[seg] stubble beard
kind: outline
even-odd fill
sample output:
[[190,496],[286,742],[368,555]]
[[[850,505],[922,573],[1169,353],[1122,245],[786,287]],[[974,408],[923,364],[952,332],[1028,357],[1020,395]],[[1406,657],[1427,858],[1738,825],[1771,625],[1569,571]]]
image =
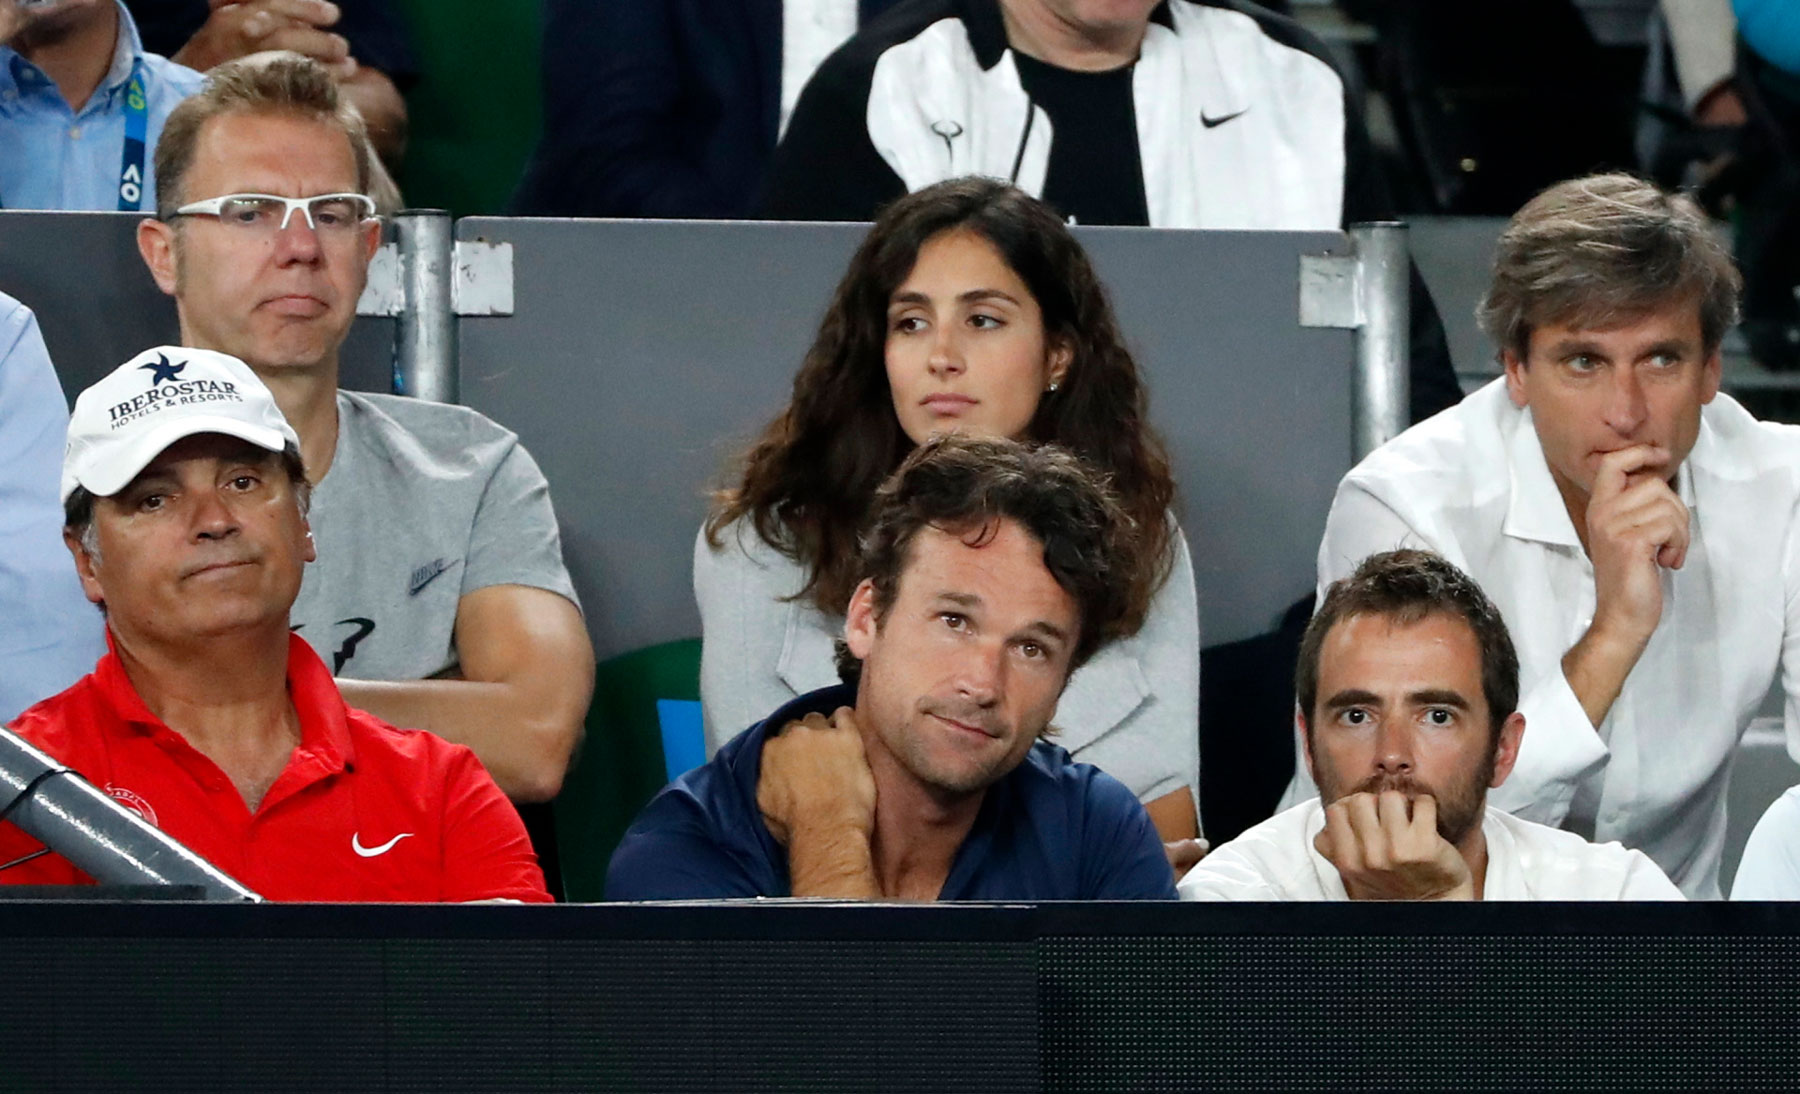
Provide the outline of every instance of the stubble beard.
[[927,696],[916,702],[906,725],[896,733],[884,734],[889,749],[905,769],[925,787],[944,797],[962,797],[985,790],[1011,771],[1010,754],[998,751],[992,760],[976,763],[941,762],[927,742],[930,734],[946,731],[931,722],[934,717],[1000,731],[996,745],[1015,738],[1005,733],[996,712],[976,704]]
[[28,12],[24,16],[24,22],[8,44],[23,55],[44,48],[60,45],[79,31],[85,30],[110,12],[111,6],[110,2],[71,10],[53,11],[40,15]]

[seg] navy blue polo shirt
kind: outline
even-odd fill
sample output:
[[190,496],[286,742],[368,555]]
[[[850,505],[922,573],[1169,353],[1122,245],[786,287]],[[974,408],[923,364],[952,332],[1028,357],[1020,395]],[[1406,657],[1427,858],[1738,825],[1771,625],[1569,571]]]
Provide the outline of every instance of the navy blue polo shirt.
[[[1123,784],[1091,765],[1075,762],[1063,748],[1039,740],[1016,769],[987,790],[972,829],[955,856],[940,900],[990,901],[1176,899],[1173,878],[1161,841],[1144,809]],[[763,822],[755,801],[765,734],[814,712],[826,714],[855,703],[855,690],[839,685],[800,696],[726,744],[710,762],[682,776],[655,797],[632,825],[611,860],[605,888],[608,901],[781,897],[790,895],[787,855]]]

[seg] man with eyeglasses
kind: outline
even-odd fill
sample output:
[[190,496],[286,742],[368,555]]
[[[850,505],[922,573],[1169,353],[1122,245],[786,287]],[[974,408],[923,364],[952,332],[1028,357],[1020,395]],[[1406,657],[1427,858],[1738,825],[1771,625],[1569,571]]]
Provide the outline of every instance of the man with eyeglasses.
[[342,101],[329,71],[312,59],[285,53],[248,58],[214,68],[204,89],[171,115],[156,161],[164,187],[157,217],[139,225],[139,249],[159,286],[176,299],[184,344],[240,357],[266,382],[297,434],[314,489],[312,525],[319,549],[290,618],[332,671],[347,702],[397,725],[426,729],[472,748],[515,801],[554,797],[579,736],[592,686],[593,654],[565,567],[546,481],[516,435],[467,408],[338,389],[339,356],[381,234],[367,193],[372,167],[362,121]]

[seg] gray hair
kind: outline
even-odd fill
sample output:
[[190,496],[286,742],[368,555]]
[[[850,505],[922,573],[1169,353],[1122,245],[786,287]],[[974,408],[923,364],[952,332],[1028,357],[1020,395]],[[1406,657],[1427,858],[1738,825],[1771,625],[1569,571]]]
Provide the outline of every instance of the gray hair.
[[1481,327],[1501,349],[1525,360],[1532,328],[1552,323],[1603,329],[1672,302],[1693,299],[1699,303],[1703,349],[1710,355],[1737,318],[1742,282],[1728,251],[1694,200],[1623,172],[1566,180],[1539,193],[1514,216],[1499,239],[1489,291],[1476,312]]

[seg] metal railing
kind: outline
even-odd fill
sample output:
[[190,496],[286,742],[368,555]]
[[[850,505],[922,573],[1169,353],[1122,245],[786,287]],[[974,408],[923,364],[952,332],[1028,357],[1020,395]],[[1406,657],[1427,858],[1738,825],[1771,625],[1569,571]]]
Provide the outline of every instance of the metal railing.
[[[513,315],[513,257],[510,245],[454,241],[454,220],[443,210],[405,210],[394,216],[395,242],[385,245],[370,269],[369,283],[358,309],[362,315],[392,316],[397,320],[394,371],[396,393],[445,402],[458,402],[460,387],[456,327],[459,316]],[[1359,223],[1346,232],[1347,253],[1303,257],[1300,269],[1300,325],[1356,330],[1353,411],[1354,458],[1358,461],[1408,425],[1410,361],[1409,266],[1406,225],[1397,222]]]
[[0,814],[102,884],[198,886],[204,900],[256,902],[262,898],[109,797],[77,773],[49,757],[9,730],[0,729]]
[[1409,262],[1406,225],[1396,222],[1357,223],[1349,229],[1350,253],[1301,257],[1300,320],[1301,326],[1345,328],[1356,331],[1353,382],[1353,460],[1359,461],[1406,428],[1409,420],[1410,372],[1410,313]]
[[454,220],[446,210],[402,210],[393,217],[394,241],[383,246],[370,266],[367,285],[357,307],[360,315],[392,317],[396,319],[393,392],[447,404],[461,401],[457,325],[459,317],[513,315],[513,270],[511,245],[454,241]]

